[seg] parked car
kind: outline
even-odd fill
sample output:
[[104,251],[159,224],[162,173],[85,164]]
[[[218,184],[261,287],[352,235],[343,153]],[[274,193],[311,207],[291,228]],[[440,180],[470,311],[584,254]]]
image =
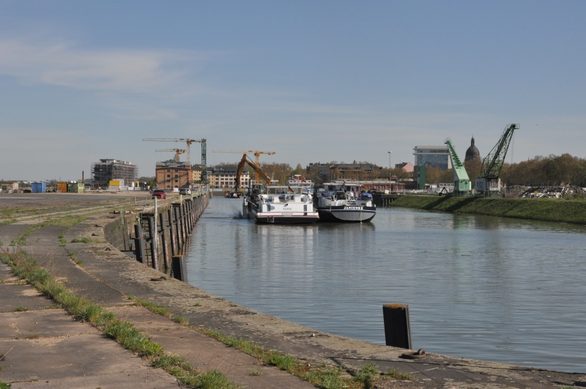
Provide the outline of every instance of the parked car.
[[164,190],[160,189],[156,189],[152,192],[152,196],[153,200],[155,198],[162,199],[166,199],[166,194]]
[[182,188],[179,190],[179,194],[182,195],[190,195],[192,192],[190,188]]

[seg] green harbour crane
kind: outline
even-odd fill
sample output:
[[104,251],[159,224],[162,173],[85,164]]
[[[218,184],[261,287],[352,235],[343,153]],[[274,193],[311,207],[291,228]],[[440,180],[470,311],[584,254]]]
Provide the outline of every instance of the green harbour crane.
[[468,174],[463,164],[458,156],[452,143],[448,138],[445,143],[448,147],[449,154],[451,159],[454,175],[454,192],[457,194],[463,194],[471,192],[471,182],[469,178]]
[[500,192],[501,188],[500,174],[505,161],[506,154],[510,145],[513,134],[515,130],[519,129],[519,124],[512,123],[508,125],[498,141],[492,149],[483,160],[482,163],[480,176],[476,179],[476,190],[484,195],[488,195]]

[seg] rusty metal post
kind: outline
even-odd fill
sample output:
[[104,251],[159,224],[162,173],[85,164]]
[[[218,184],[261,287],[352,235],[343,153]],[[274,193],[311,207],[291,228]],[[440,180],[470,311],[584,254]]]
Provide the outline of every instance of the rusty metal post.
[[408,304],[385,304],[383,307],[383,313],[385,336],[386,345],[389,346],[411,349],[411,339]]

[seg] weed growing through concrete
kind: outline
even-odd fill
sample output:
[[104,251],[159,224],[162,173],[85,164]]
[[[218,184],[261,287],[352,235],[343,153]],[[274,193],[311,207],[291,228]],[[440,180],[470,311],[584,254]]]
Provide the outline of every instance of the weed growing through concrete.
[[187,318],[177,315],[175,315],[167,308],[150,301],[142,299],[132,296],[129,298],[138,305],[142,306],[148,310],[158,315],[163,316],[172,320],[176,323],[185,326],[189,325],[189,321]]
[[249,373],[250,376],[261,376],[262,374],[262,370],[259,368],[253,368],[255,369],[251,369]]
[[355,377],[357,381],[362,382],[362,383],[366,389],[373,388],[376,381],[380,374],[378,370],[374,364],[368,363],[360,369],[357,373]]
[[11,385],[7,383],[5,383],[0,381],[0,389],[10,389],[11,387]]
[[[250,341],[224,335],[217,331],[209,329],[196,329],[199,331],[215,339],[228,346],[239,350],[263,362],[264,364],[274,366],[322,388],[330,389],[343,388],[359,388],[363,387],[361,382],[355,380],[344,378],[340,369],[325,366],[315,367],[310,367],[308,364],[293,357],[273,350],[266,350],[262,347]],[[167,308],[163,307],[152,302],[134,297],[130,297],[134,302],[144,307],[152,312],[177,321]],[[184,324],[188,324],[187,318]]]
[[93,243],[93,241],[90,237],[82,236],[83,237],[78,237],[71,240],[71,243]]
[[386,375],[396,380],[410,380],[413,378],[407,373],[401,372],[395,369],[391,369],[386,372]]
[[24,312],[28,311],[28,308],[23,306],[18,306],[13,310],[16,312]]
[[76,264],[76,265],[81,266],[83,265],[83,261],[82,261],[75,256],[72,252],[66,249],[67,254],[70,260]]
[[138,298],[139,297],[130,296],[129,298],[136,304],[141,306],[154,313],[168,318],[171,316],[171,311],[167,308],[147,300]]
[[23,252],[15,254],[0,254],[0,259],[11,267],[16,275],[26,280],[45,295],[53,299],[78,320],[89,322],[127,349],[147,359],[154,367],[160,367],[177,378],[179,382],[190,388],[201,388],[236,389],[235,385],[219,372],[213,371],[201,374],[194,369],[182,358],[165,353],[161,346],[139,332],[131,323],[117,319],[114,314],[106,311],[101,307],[80,296],[74,294],[50,276],[48,272],[37,265],[35,261]]
[[346,388],[350,389],[355,388],[363,388],[362,383],[350,378],[343,377],[342,372],[339,368],[322,365],[323,366],[311,366],[305,362],[294,357],[272,350],[267,350],[253,342],[228,336],[214,330],[209,329],[205,329],[201,331],[208,336],[212,337],[230,347],[232,347],[244,352],[258,359],[267,365],[271,365],[285,371],[321,388],[329,389]]

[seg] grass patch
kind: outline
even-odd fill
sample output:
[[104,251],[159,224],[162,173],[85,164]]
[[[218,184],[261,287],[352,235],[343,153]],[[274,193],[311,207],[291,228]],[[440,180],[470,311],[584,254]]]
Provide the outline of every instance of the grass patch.
[[410,374],[399,371],[396,369],[391,369],[386,372],[387,377],[388,376],[396,380],[412,380],[412,378]]
[[373,388],[375,383],[380,375],[378,370],[374,364],[369,363],[362,367],[356,374],[355,379],[363,384],[364,388],[368,389]]
[[9,389],[11,388],[11,384],[10,384],[3,382],[0,381],[0,389]]
[[156,314],[163,316],[172,320],[176,323],[185,326],[189,325],[189,320],[182,316],[173,314],[168,308],[147,300],[142,299],[132,296],[129,297],[134,303],[143,307]]
[[27,307],[22,306],[18,306],[13,310],[16,312],[25,312],[29,310]]
[[30,235],[37,230],[41,228],[40,225],[30,225],[32,226],[27,226],[23,232],[18,236],[10,242],[10,246],[17,246],[17,247],[26,245],[27,240]]
[[235,385],[219,372],[214,371],[201,374],[189,365],[183,358],[166,353],[160,345],[152,341],[135,328],[131,323],[117,319],[112,313],[84,298],[74,294],[57,281],[44,269],[38,266],[34,260],[23,252],[13,254],[0,254],[0,260],[9,265],[17,276],[27,281],[41,292],[55,301],[78,320],[88,322],[129,350],[148,360],[152,366],[162,368],[170,374],[174,376],[184,385],[189,388],[222,389],[236,389]]
[[72,239],[70,243],[85,243],[85,244],[89,243],[93,243],[93,241],[91,238],[84,236],[83,237],[79,237]]
[[351,389],[355,389],[363,388],[362,383],[348,377],[343,376],[341,369],[335,367],[325,366],[311,366],[306,362],[280,352],[272,350],[267,350],[253,342],[225,335],[217,331],[209,329],[204,329],[203,333],[225,344],[248,354],[258,359],[266,365],[274,366],[308,382],[320,388],[329,389],[340,389],[344,388]]
[[67,255],[70,260],[76,264],[76,265],[81,266],[83,265],[83,261],[82,261],[75,256],[72,252],[67,249],[66,248]]
[[165,317],[170,318],[172,314],[168,308],[162,306],[150,301],[133,296],[130,296],[130,299],[137,305],[141,306],[154,313]]

